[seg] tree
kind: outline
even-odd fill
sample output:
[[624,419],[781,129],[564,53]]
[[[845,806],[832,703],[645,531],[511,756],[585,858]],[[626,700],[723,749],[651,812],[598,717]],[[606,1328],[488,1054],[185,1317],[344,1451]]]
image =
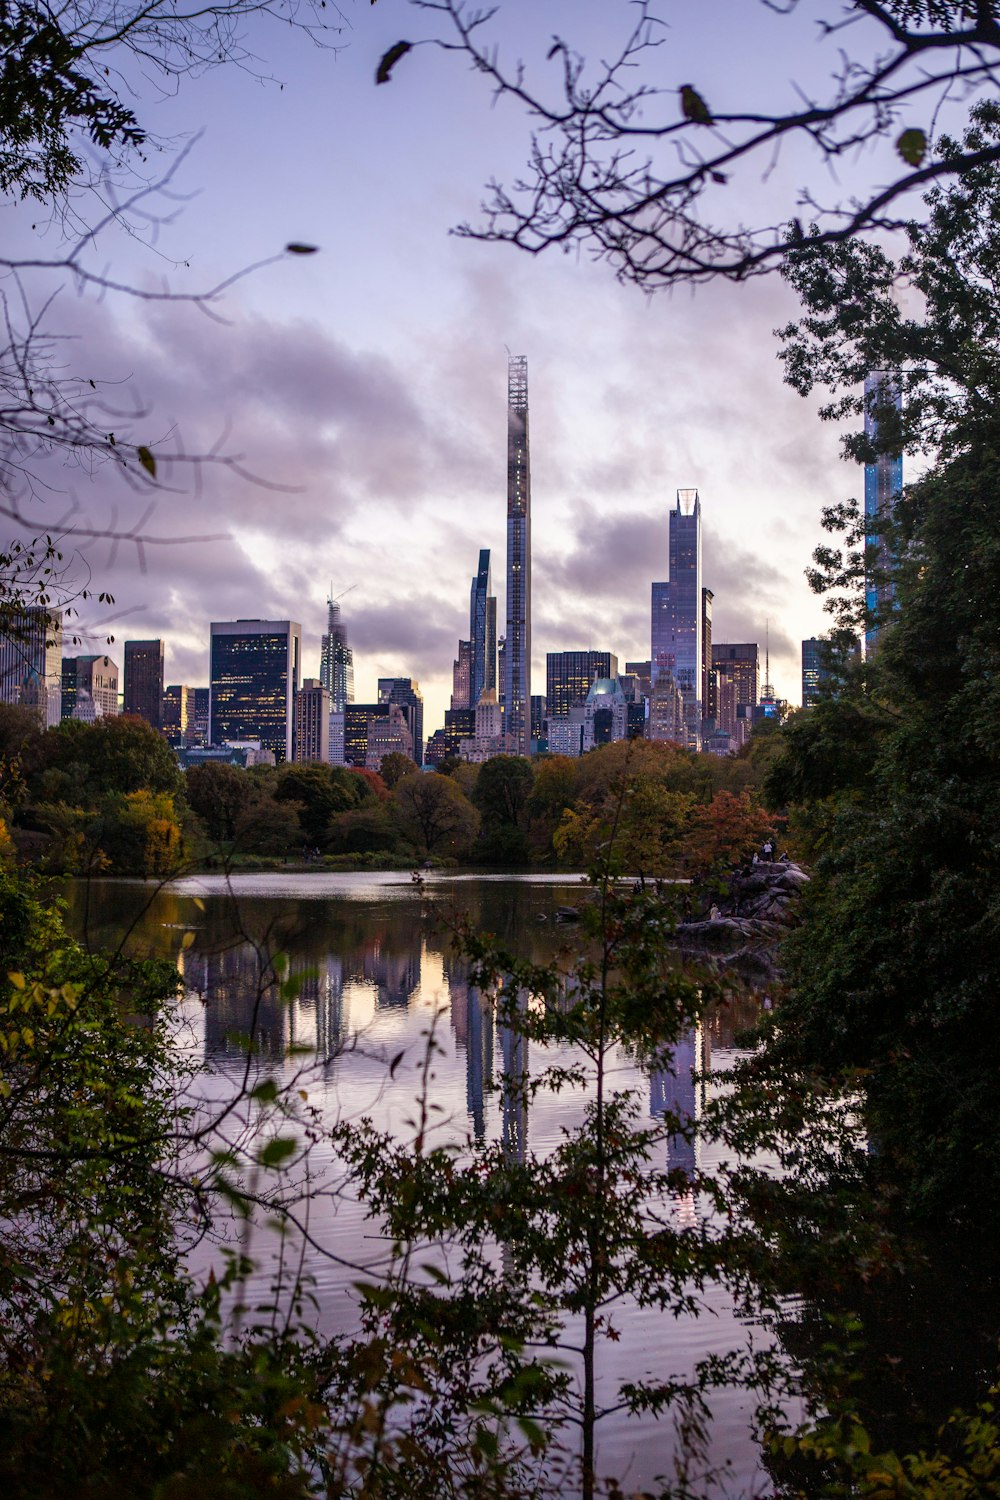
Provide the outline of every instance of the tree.
[[[1000,218],[1000,171],[993,165],[931,192],[929,223],[909,227],[910,250],[899,266],[863,250],[813,247],[789,268],[805,300],[806,316],[789,336],[800,375],[835,385],[862,358],[903,374],[908,394],[902,425],[905,442],[923,445],[937,461],[896,503],[891,529],[895,606],[882,628],[877,655],[835,701],[780,732],[781,753],[768,779],[772,793],[802,804],[822,853],[806,905],[807,920],[786,947],[791,990],[781,1009],[780,1028],[760,1066],[789,1067],[860,1089],[876,1153],[872,1166],[913,1215],[925,1222],[979,1227],[996,1216],[998,1143],[987,1101],[1000,1060],[1000,1041],[993,999],[998,978],[995,945],[1000,869],[991,830],[1000,783],[996,736],[1000,570],[995,499],[1000,478],[1000,332],[988,289],[999,268],[995,239]],[[912,319],[899,316],[889,290],[902,273],[926,294],[925,309]],[[846,608],[857,610],[862,560],[830,569],[827,583],[847,585]],[[972,129],[996,139],[1000,116],[993,105],[980,109]]]
[[480,857],[487,861],[495,860],[505,863],[525,863],[528,855],[525,827],[528,801],[534,782],[531,762],[523,757],[502,755],[493,757],[481,766],[472,794],[472,801],[482,818],[479,847]]
[[[458,227],[467,237],[508,243],[535,255],[553,247],[582,247],[610,264],[620,278],[650,291],[721,276],[737,280],[777,267],[802,235],[799,219],[804,204],[822,244],[847,243],[864,229],[896,227],[902,201],[912,190],[998,160],[997,142],[976,144],[955,155],[937,151],[931,137],[936,109],[945,98],[996,92],[1000,66],[1000,23],[993,0],[852,0],[847,6],[827,0],[819,6],[818,27],[830,50],[830,83],[815,95],[796,85],[787,107],[738,107],[703,94],[699,84],[668,73],[670,31],[683,24],[674,7],[664,15],[648,0],[630,8],[632,24],[609,59],[590,65],[568,39],[552,38],[545,62],[553,85],[531,83],[524,63],[505,67],[489,27],[498,9],[474,10],[459,0],[415,0],[441,23],[436,44],[470,62],[500,98],[510,98],[532,118],[534,129],[527,171],[509,188],[491,181],[481,224]],[[782,216],[786,224],[743,222],[744,209],[730,208],[734,181],[749,169],[768,174],[779,151],[802,142],[822,164],[836,164],[839,182],[845,162],[885,139],[895,147],[896,172],[874,189],[855,176],[843,199],[821,202],[814,187],[804,188]],[[761,0],[762,22],[771,25],[778,49],[799,8],[796,0]],[[411,47],[399,43],[382,60],[386,74]]]
[[293,802],[299,805],[299,821],[308,843],[319,846],[326,842],[332,820],[339,814],[357,806],[368,797],[367,789],[346,768],[317,764],[281,766],[277,774],[274,796],[278,802]]
[[391,791],[395,790],[400,781],[417,769],[411,758],[399,752],[391,752],[383,756],[380,764],[379,773],[386,787]]
[[422,858],[445,854],[460,858],[468,853],[479,827],[479,817],[475,809],[450,777],[416,771],[399,781],[395,791],[396,810],[403,833]]

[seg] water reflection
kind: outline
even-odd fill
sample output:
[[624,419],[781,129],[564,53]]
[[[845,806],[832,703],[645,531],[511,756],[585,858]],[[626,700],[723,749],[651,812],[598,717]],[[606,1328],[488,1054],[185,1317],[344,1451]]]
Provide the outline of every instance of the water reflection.
[[[437,1136],[465,1149],[496,1142],[513,1162],[550,1151],[582,1121],[586,1102],[577,1089],[534,1097],[528,1109],[529,1065],[540,1066],[520,1031],[497,1017],[450,939],[459,908],[477,930],[493,933],[521,958],[543,965],[581,942],[579,932],[556,925],[555,910],[580,901],[579,887],[518,881],[430,882],[419,891],[403,876],[315,877],[297,890],[267,888],[267,879],[236,881],[233,889],[191,882],[157,892],[138,882],[105,882],[68,892],[74,928],[94,947],[118,946],[124,929],[132,953],[169,958],[184,978],[195,1044],[218,1073],[234,1073],[245,1066],[246,1037],[252,1036],[261,1067],[279,1070],[291,1046],[312,1052],[311,1077],[308,1102],[330,1118],[371,1116],[377,1127],[407,1133],[430,1035],[434,1037],[433,1087]],[[704,1164],[683,1123],[698,1121],[706,1094],[700,1075],[732,1045],[734,1030],[749,1024],[757,1009],[753,996],[736,997],[646,1070],[625,1055],[615,1058],[615,1084],[648,1099],[653,1119],[675,1118],[680,1125],[666,1140],[667,1166],[692,1176]],[[648,1314],[637,1308],[621,1313],[621,1344],[607,1350],[607,1381],[666,1378],[709,1354],[742,1344],[745,1336],[734,1309],[719,1291],[710,1318],[671,1321],[669,1339],[653,1334]],[[611,1425],[603,1442],[609,1471],[648,1481],[668,1467],[672,1436],[651,1417],[640,1441],[634,1424]],[[353,1258],[362,1253],[370,1226],[348,1193],[314,1202],[312,1228],[316,1239]],[[320,1331],[335,1335],[355,1318],[354,1272],[320,1260],[313,1269]],[[720,1439],[730,1455],[740,1452],[733,1477],[749,1489],[759,1474],[744,1410],[735,1402],[719,1414]],[[680,1218],[697,1213],[693,1191],[678,1196]]]

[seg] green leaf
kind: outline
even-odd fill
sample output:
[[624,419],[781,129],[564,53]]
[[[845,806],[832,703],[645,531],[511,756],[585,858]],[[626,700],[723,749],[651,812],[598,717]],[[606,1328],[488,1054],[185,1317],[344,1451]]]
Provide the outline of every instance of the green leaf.
[[154,480],[156,476],[156,461],[154,456],[150,449],[144,445],[139,445],[136,450],[137,457],[141,466]]
[[915,168],[920,166],[926,155],[928,147],[927,136],[922,129],[911,127],[901,133],[896,142],[896,148],[899,155],[907,164]]
[[297,255],[310,255],[318,252],[318,247],[314,245],[299,242],[289,242],[285,247],[285,252]]
[[273,1101],[277,1097],[278,1089],[276,1081],[272,1078],[266,1078],[253,1089],[251,1097],[256,1101],[264,1103]]
[[297,1152],[297,1143],[294,1138],[286,1137],[278,1137],[267,1143],[260,1151],[257,1158],[259,1165],[268,1168],[277,1167]]
[[389,48],[383,56],[376,71],[375,80],[377,85],[387,83],[395,65],[408,51],[412,50],[412,44],[401,40]]
[[695,123],[710,124],[714,123],[711,112],[705,101],[698,91],[691,84],[685,84],[679,89],[681,107],[684,118]]

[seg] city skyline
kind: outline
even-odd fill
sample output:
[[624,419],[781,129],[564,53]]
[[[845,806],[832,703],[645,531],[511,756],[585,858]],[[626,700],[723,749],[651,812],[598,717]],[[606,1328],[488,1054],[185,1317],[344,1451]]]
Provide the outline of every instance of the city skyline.
[[[121,279],[141,283],[168,265],[171,288],[181,293],[213,284],[295,239],[320,246],[315,257],[290,257],[239,282],[209,321],[196,307],[83,297],[59,302],[57,329],[89,351],[88,374],[120,382],[143,414],[142,437],[159,454],[175,432],[189,453],[227,452],[240,462],[176,474],[146,529],[160,537],[227,535],[227,540],[143,548],[94,542],[78,572],[115,594],[115,606],[82,605],[83,651],[115,650],[124,637],[166,638],[168,682],[206,682],[205,644],[211,619],[249,614],[302,620],[306,670],[316,676],[329,579],[344,599],[357,665],[356,696],[372,701],[379,676],[411,675],[421,682],[431,724],[447,705],[455,640],[467,636],[463,602],[478,549],[491,548],[497,594],[502,595],[504,456],[497,448],[497,384],[506,345],[527,354],[532,376],[533,680],[540,681],[547,651],[589,646],[572,624],[584,599],[615,625],[608,643],[622,657],[647,656],[645,608],[628,599],[628,571],[654,549],[669,498],[679,485],[697,486],[706,504],[705,553],[715,557],[716,636],[759,640],[771,615],[773,676],[784,696],[797,698],[799,641],[826,626],[802,574],[820,533],[820,508],[861,492],[864,476],[839,462],[837,426],[818,423],[816,406],[783,386],[772,330],[797,314],[794,294],[776,280],[650,302],[583,257],[530,258],[448,237],[451,224],[476,214],[482,182],[522,161],[527,126],[427,48],[383,90],[372,85],[377,58],[395,39],[393,12],[379,5],[360,14],[337,62],[287,44],[275,67],[293,85],[280,92],[236,74],[186,82],[178,97],[151,105],[150,127],[165,139],[206,127],[177,176],[185,206],[161,226],[157,255],[111,234],[97,252]],[[103,467],[91,477],[60,472],[37,516],[43,532],[79,502],[98,528],[116,517],[125,534],[143,510]],[[306,193],[279,140],[320,140],[313,168],[326,187]],[[534,6],[510,6],[509,45],[532,47],[545,22]],[[593,56],[614,30],[613,18],[580,13],[572,27]],[[714,26],[697,18],[683,45],[702,59]],[[469,129],[443,129],[437,98],[446,92]],[[247,172],[230,150],[233,115],[247,132]],[[266,212],[258,202],[262,171],[273,173]],[[725,6],[734,34],[746,25],[740,5]],[[336,144],[365,124],[351,153]],[[779,47],[796,24],[774,22]]]

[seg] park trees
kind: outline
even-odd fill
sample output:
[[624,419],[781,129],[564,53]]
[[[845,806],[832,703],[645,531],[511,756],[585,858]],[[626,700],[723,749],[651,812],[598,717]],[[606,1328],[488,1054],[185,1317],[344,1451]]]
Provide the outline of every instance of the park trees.
[[451,777],[414,770],[397,783],[395,794],[396,811],[402,833],[422,858],[445,855],[458,859],[468,854],[479,828],[479,814]]
[[[985,1104],[1000,1052],[991,995],[996,984],[996,955],[988,936],[996,920],[1000,870],[990,830],[1000,779],[992,717],[996,712],[998,562],[995,498],[1000,465],[1000,329],[995,314],[1000,173],[991,163],[929,193],[927,222],[907,226],[908,250],[898,262],[862,246],[811,247],[795,253],[788,274],[804,299],[805,315],[784,333],[795,381],[839,387],[867,360],[899,376],[908,396],[897,436],[911,449],[923,449],[932,467],[899,498],[890,527],[895,601],[881,628],[878,652],[833,701],[781,733],[781,752],[768,771],[769,794],[804,814],[822,854],[802,930],[789,943],[792,985],[771,1055],[832,1078],[861,1077],[881,1173],[915,1214],[977,1224],[992,1220],[996,1201],[994,1117]],[[863,619],[855,516],[829,518],[847,531],[836,556],[821,556],[816,583],[837,588],[842,616]],[[1000,114],[993,104],[978,107],[964,149],[1000,138]],[[905,317],[893,294],[901,281],[922,294]],[[850,446],[864,457],[860,433]]]

